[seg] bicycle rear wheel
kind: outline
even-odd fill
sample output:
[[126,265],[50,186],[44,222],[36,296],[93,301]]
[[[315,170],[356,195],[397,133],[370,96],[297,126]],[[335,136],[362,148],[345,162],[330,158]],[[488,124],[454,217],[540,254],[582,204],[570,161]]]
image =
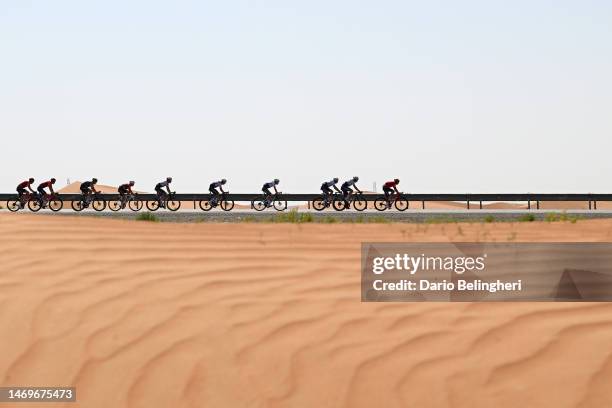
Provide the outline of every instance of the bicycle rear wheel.
[[21,201],[18,199],[12,199],[7,201],[7,207],[9,211],[14,212],[15,212],[21,209]]
[[41,202],[37,199],[35,200],[30,200],[28,203],[28,208],[33,212],[38,212],[42,207],[42,206]]
[[320,211],[324,210],[326,206],[325,199],[322,197],[317,197],[319,198],[315,198],[312,202],[312,205],[315,210]]
[[213,207],[210,201],[208,200],[201,200],[199,203],[199,207],[204,211],[210,211]]
[[374,206],[376,210],[381,211],[383,211],[387,209],[388,208],[388,204],[386,199],[384,198],[377,198],[374,202]]
[[111,211],[119,211],[121,208],[121,204],[122,206],[121,200],[112,200],[108,202],[108,206]]
[[266,204],[265,200],[261,199],[256,200],[252,201],[252,207],[257,211],[262,211],[266,209]]
[[157,211],[159,208],[159,201],[157,200],[153,200],[155,201],[148,201],[146,202],[146,206],[149,211]]
[[83,210],[83,204],[82,200],[77,200],[79,201],[73,201],[71,202],[71,206],[73,210],[78,212]]

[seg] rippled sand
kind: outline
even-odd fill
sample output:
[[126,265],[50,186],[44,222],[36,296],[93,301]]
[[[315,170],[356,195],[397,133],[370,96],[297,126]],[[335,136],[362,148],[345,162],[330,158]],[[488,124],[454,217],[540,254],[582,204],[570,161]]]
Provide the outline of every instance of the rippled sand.
[[360,242],[368,241],[612,241],[612,219],[568,223],[307,225],[275,224],[160,224],[104,219],[1,214],[0,231],[4,239],[0,249],[0,376],[2,385],[77,386],[78,403],[66,407],[311,407],[334,406],[367,407],[599,407],[612,406],[612,305],[555,303],[453,304],[428,303],[370,304],[360,303]]

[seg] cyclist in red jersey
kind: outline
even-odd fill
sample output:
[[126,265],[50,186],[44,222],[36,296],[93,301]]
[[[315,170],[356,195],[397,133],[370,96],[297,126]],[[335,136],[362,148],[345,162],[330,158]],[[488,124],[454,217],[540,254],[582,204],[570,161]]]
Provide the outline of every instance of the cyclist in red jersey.
[[16,191],[18,192],[20,199],[25,196],[28,192],[27,190],[32,193],[34,193],[34,191],[31,186],[33,182],[34,183],[35,179],[33,178],[29,178],[28,180],[24,181],[17,186]]
[[399,190],[398,192],[397,185],[399,184],[400,180],[396,178],[396,179],[386,182],[383,186],[383,191],[385,195],[386,198],[388,199],[390,195],[394,192],[399,195]]
[[118,191],[120,195],[122,197],[128,194],[133,194],[132,187],[136,183],[133,181],[129,181],[129,183],[127,183],[123,184],[118,187]]
[[56,178],[51,178],[50,180],[42,183],[37,187],[37,191],[43,196],[47,195],[47,193],[45,190],[46,187],[50,190],[50,194],[54,194],[53,186],[56,182]]

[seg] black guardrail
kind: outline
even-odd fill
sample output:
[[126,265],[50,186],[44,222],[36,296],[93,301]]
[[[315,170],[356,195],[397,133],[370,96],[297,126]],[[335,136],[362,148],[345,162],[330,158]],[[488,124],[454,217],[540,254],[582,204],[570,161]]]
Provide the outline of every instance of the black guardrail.
[[[468,209],[476,202],[481,209],[483,202],[527,202],[530,209],[532,202],[539,208],[540,201],[581,201],[588,202],[590,209],[596,207],[598,201],[612,201],[612,194],[588,193],[573,193],[569,194],[547,193],[432,193],[421,194],[414,193],[407,193],[402,195],[410,202],[420,202],[425,209],[425,202],[431,201],[450,202],[465,202]],[[320,196],[320,194],[281,194],[282,200],[290,202],[310,202]],[[174,196],[177,201],[196,201],[207,200],[212,196],[208,193],[181,193]],[[226,196],[228,200],[249,202],[262,197],[261,193],[256,194],[240,193],[231,193]],[[81,198],[81,194],[59,194],[63,201],[77,200]],[[137,194],[137,199],[143,201],[156,200],[156,194]],[[363,194],[364,200],[373,201],[384,196],[383,194]],[[16,197],[16,193],[0,193],[0,201],[5,201]],[[108,201],[118,199],[118,194],[102,194],[101,197]]]

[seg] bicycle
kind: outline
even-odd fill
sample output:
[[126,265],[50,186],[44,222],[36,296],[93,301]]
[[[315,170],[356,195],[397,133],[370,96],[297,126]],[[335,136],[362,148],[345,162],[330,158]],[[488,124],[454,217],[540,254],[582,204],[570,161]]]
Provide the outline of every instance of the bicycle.
[[270,195],[263,195],[259,198],[255,199],[251,202],[251,206],[257,211],[262,211],[268,208],[273,207],[278,211],[284,211],[287,207],[287,201],[281,199],[282,192],[277,192],[276,194]]
[[44,195],[37,194],[36,197],[29,200],[27,206],[32,212],[36,212],[42,209],[48,208],[55,212],[60,211],[63,207],[63,202],[57,193],[49,194],[42,194]]
[[367,207],[367,201],[361,192],[352,192],[345,198],[338,200],[333,201],[333,205],[334,209],[338,211],[342,211],[348,209],[352,206],[355,210],[360,211],[364,211]]
[[201,200],[199,203],[200,208],[205,211],[209,211],[214,208],[218,206],[225,211],[229,211],[233,209],[235,204],[233,200],[228,200],[226,197],[229,192],[224,192],[220,194],[211,194],[209,200]]
[[137,193],[128,194],[130,193],[121,196],[116,200],[109,201],[108,204],[109,209],[113,211],[118,211],[127,207],[134,211],[140,211],[143,207],[143,202],[137,199]]
[[339,200],[343,200],[342,194],[338,193],[334,193],[330,194],[321,194],[321,196],[316,198],[312,201],[312,205],[315,210],[321,211],[332,206],[335,202]]
[[394,206],[397,210],[401,211],[405,211],[409,206],[409,201],[404,197],[402,193],[393,193],[386,197],[381,197],[376,199],[374,203],[374,207],[379,211],[390,209]]
[[86,194],[83,194],[79,200],[71,202],[71,206],[73,210],[79,212],[87,208],[91,205],[94,210],[98,211],[102,211],[106,208],[107,204],[104,198],[102,198],[100,194],[96,193],[90,193]]
[[157,200],[153,201],[147,201],[146,205],[147,209],[151,211],[155,211],[161,208],[165,208],[171,211],[176,211],[181,207],[181,202],[174,199],[176,192],[172,192],[169,194],[165,194],[162,196],[158,195]]
[[17,196],[19,197],[7,200],[7,209],[12,212],[16,212],[20,210],[25,209],[29,201],[37,199],[37,193],[26,192],[21,196]]

